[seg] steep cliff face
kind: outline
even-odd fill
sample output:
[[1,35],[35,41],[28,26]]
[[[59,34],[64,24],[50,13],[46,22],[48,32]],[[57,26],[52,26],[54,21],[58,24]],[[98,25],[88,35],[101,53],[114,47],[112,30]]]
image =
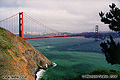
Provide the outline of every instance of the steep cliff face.
[[[23,77],[27,79],[28,80],[34,80],[35,78],[35,71],[36,71],[38,67],[42,67],[45,68],[46,64],[51,65],[51,62],[41,53],[27,42],[23,39],[18,36],[17,36],[13,34],[7,30],[0,27],[0,79],[6,78],[5,77],[5,76],[9,77],[13,76],[14,77],[16,76],[20,78],[21,77]],[[18,78],[17,80],[19,80]]]

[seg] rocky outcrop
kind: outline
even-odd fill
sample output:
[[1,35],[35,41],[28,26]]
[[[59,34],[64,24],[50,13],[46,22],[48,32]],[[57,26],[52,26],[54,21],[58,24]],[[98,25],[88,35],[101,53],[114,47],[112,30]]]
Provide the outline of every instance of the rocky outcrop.
[[51,62],[40,52],[27,42],[23,39],[20,37],[13,34],[7,30],[0,27],[0,79],[2,79],[6,77],[10,78],[14,77],[12,78],[19,78],[19,79],[16,80],[20,80],[20,78],[27,78],[27,80],[34,80],[35,78],[35,73],[38,68],[39,67],[46,68],[46,64],[51,65]]

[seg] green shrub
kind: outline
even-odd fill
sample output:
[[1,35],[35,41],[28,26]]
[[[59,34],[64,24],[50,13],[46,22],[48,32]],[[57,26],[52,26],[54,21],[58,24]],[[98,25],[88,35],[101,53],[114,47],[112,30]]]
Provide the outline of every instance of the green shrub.
[[89,74],[94,75],[119,75],[120,77],[120,72],[118,72],[114,70],[109,70],[101,69],[97,69]]

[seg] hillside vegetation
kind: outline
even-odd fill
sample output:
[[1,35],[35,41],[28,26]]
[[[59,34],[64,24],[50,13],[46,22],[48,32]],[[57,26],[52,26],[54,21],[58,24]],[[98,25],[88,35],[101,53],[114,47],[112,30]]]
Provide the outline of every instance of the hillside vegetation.
[[[20,37],[13,34],[7,30],[0,27],[0,80],[2,80],[2,77],[7,76],[26,76],[27,78],[27,80],[34,80],[35,76],[35,72],[38,68],[39,67],[43,67],[44,69],[46,64],[50,65],[51,63],[45,56],[36,49],[23,39]],[[17,80],[19,80],[18,78]]]

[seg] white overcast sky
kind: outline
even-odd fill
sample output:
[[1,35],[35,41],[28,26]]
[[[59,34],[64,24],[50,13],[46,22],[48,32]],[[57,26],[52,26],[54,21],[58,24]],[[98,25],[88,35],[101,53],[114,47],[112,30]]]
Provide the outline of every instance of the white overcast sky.
[[101,11],[105,12],[109,11],[109,5],[113,3],[115,3],[120,9],[120,0],[0,0],[0,20],[1,20],[19,12],[22,11],[34,18],[41,22],[41,23],[45,24],[50,27],[58,31],[63,32],[63,31],[68,32],[79,32],[90,31],[94,31],[95,25],[98,24],[100,31],[107,31],[109,30],[108,25],[104,25],[100,20],[99,13]]

